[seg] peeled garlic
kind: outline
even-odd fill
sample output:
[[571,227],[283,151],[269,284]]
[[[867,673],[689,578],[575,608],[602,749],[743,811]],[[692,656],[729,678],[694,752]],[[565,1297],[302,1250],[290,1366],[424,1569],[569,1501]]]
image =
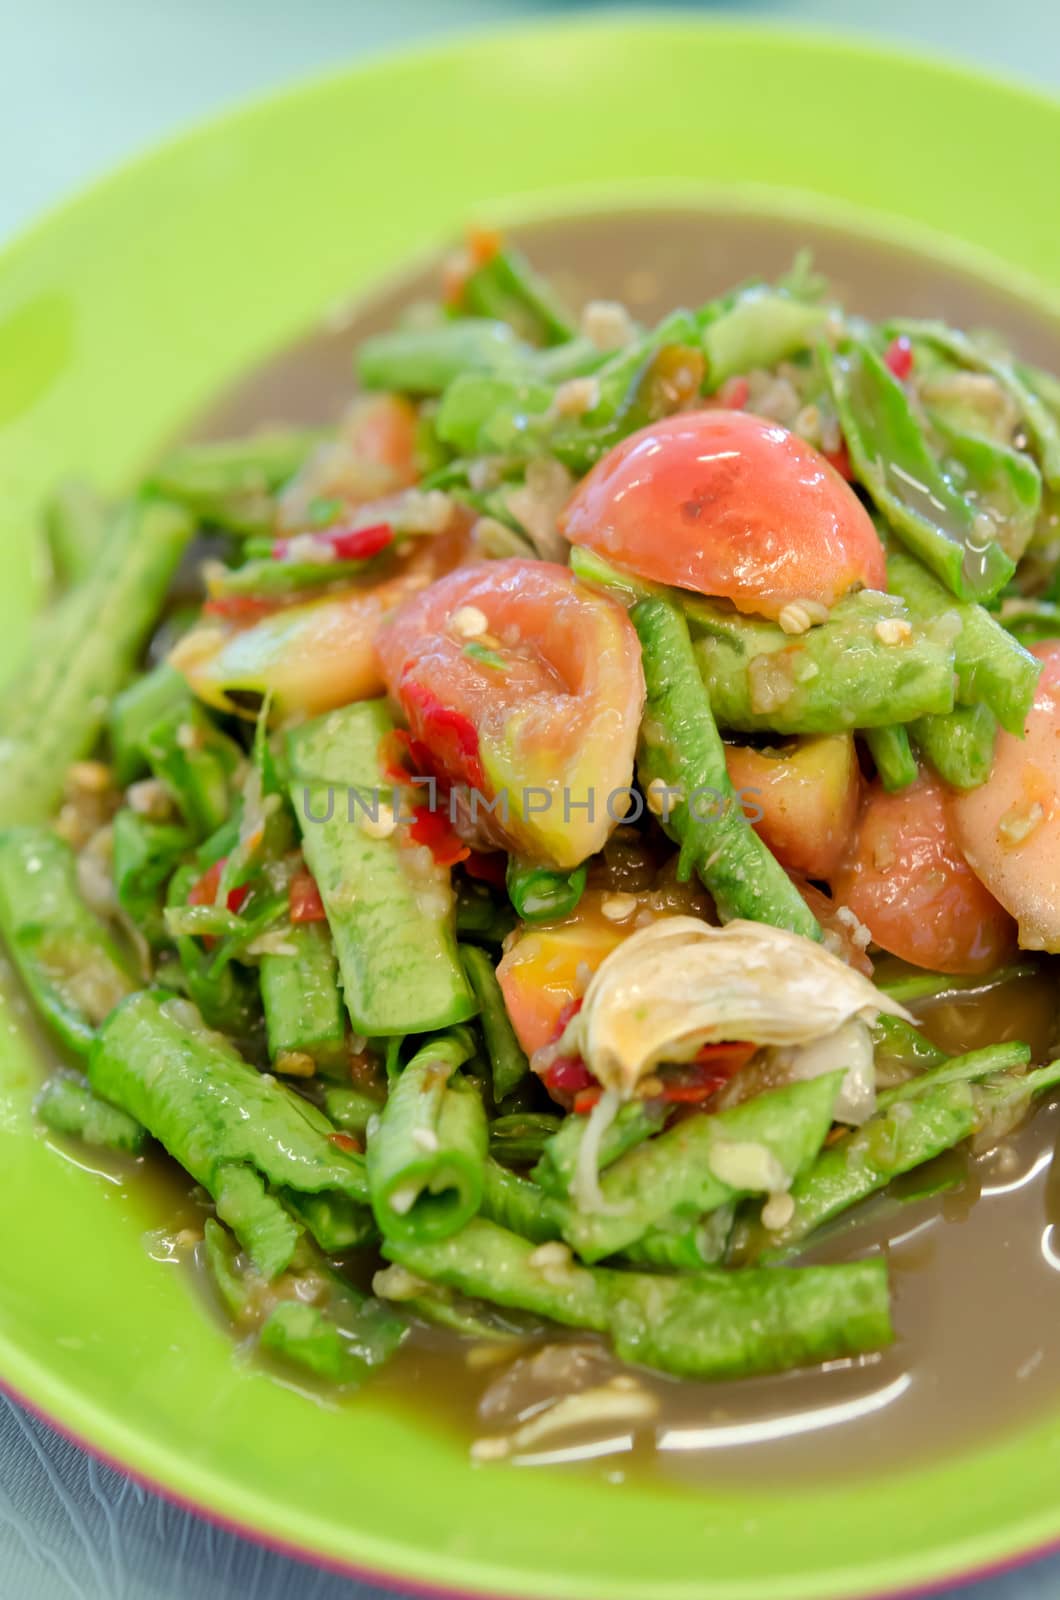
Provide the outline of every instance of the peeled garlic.
[[717,928],[691,917],[674,916],[658,922],[631,936],[606,957],[588,984],[581,1010],[571,1021],[562,1041],[563,1052],[580,1053],[600,1084],[624,1098],[632,1096],[639,1081],[663,1064],[689,1062],[706,1043],[738,1040],[773,1047],[806,1046],[828,1038],[854,1018],[870,1024],[881,1011],[904,1017],[907,1013],[837,957],[809,939],[768,925],[739,919]]

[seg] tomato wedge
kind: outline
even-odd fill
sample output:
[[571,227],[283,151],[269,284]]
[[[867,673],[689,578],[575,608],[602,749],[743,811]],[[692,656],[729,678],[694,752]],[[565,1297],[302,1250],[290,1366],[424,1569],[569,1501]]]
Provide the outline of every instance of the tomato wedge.
[[811,600],[829,607],[853,587],[887,588],[884,552],[871,519],[851,488],[817,450],[778,424],[741,411],[712,409],[672,416],[636,432],[603,457],[576,490],[560,521],[564,536],[644,578],[731,600],[739,610],[776,618],[788,602]]
[[774,751],[761,751],[748,746],[726,745],[725,755],[729,775],[756,830],[787,871],[809,878],[827,880],[836,869],[849,848],[857,814],[861,780],[853,737],[847,733],[797,739]]
[[911,788],[890,795],[876,782],[869,789],[861,812],[853,852],[831,882],[836,902],[851,909],[879,946],[917,966],[954,975],[987,972],[1002,963],[1015,949],[1015,926],[1011,918],[968,865],[952,826],[946,792],[936,780],[924,773]]
[[466,787],[473,820],[488,826],[492,842],[501,842],[527,858],[561,869],[575,867],[600,848],[625,811],[644,692],[638,638],[622,606],[580,584],[566,567],[514,557],[455,572],[408,600],[378,636],[378,656],[388,689],[404,710],[414,740],[428,749],[441,776]]
[[1045,643],[1033,650],[1044,664],[1022,740],[1004,732],[999,734],[990,778],[977,788],[953,797],[951,805],[957,837],[968,860],[988,890],[1018,919],[1021,947],[1060,952],[1060,643]]
[[272,693],[275,716],[314,715],[382,692],[383,684],[374,649],[375,636],[386,617],[406,598],[458,564],[468,553],[468,531],[464,527],[417,542],[415,550],[372,587],[362,582],[333,593],[271,611],[268,615],[207,616],[179,642],[169,658],[198,697],[216,708],[253,718],[265,694]]

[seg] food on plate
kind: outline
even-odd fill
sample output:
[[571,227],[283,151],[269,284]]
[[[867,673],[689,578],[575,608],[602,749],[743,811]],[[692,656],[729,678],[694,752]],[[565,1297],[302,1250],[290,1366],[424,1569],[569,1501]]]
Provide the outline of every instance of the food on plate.
[[[576,316],[515,248],[489,233],[447,275],[437,303],[357,348],[359,395],[334,426],[181,446],[118,508],[65,485],[47,516],[59,594],[1,703],[0,931],[34,1008],[64,1054],[36,1103],[43,1127],[134,1161],[164,1149],[202,1197],[196,1256],[228,1321],[272,1360],[344,1391],[433,1329],[455,1356],[545,1367],[569,1331],[570,1370],[608,1358],[681,1379],[724,1380],[874,1355],[895,1339],[885,1256],[800,1260],[839,1217],[856,1243],[862,1203],[949,1151],[996,1147],[1060,1082],[1060,1061],[1005,1029],[943,1049],[917,1006],[949,997],[973,1015],[982,995],[1060,955],[1060,615],[1054,510],[1060,483],[1060,385],[987,340],[932,322],[871,323],[835,304],[806,268],[640,324],[618,303],[592,301]],[[555,1424],[650,1411],[651,1392],[622,1372],[606,1382],[553,1381]],[[481,1456],[512,1454],[553,1424],[526,1421],[478,1443]]]

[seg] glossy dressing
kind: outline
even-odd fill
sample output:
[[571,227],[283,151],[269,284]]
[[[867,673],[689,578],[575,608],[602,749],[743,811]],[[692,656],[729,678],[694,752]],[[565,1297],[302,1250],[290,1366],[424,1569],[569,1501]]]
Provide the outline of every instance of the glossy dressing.
[[[752,1475],[756,1481],[886,1472],[917,1458],[949,1454],[1060,1402],[1060,1362],[1053,1335],[1060,1322],[1060,1166],[1053,1157],[1060,1130],[1060,1107],[1045,1107],[999,1151],[978,1161],[956,1152],[910,1175],[841,1224],[812,1250],[812,1259],[836,1259],[882,1249],[891,1262],[897,1343],[881,1355],[784,1376],[708,1385],[637,1375],[658,1404],[654,1417],[558,1431],[519,1453],[518,1462],[581,1462],[612,1477],[648,1470],[665,1478],[725,1484]],[[805,244],[847,305],[868,315],[944,316],[960,326],[992,326],[1040,364],[1060,371],[1060,334],[1003,291],[890,246],[769,219],[693,212],[649,212],[534,225],[521,236],[534,258],[576,305],[588,297],[618,298],[647,320],[681,303],[694,305],[743,278],[776,276]],[[591,1339],[564,1336],[545,1376],[511,1368],[512,1354],[463,1345],[444,1335],[419,1331],[373,1384],[373,1396],[413,1412],[421,1426],[454,1428],[467,1441],[504,1432],[578,1381],[599,1383],[619,1370]],[[273,421],[327,422],[349,400],[353,349],[364,335],[390,325],[398,308],[436,292],[434,274],[409,278],[343,316],[243,382],[203,420],[199,436],[224,435]],[[984,994],[966,991],[921,1008],[923,1029],[951,1051],[1018,1036],[1032,1045],[1036,1062],[1048,1059],[1056,1042],[1056,968],[1047,962],[1040,973]],[[169,1249],[155,1237],[179,1193],[168,1170],[148,1185],[153,1255]]]

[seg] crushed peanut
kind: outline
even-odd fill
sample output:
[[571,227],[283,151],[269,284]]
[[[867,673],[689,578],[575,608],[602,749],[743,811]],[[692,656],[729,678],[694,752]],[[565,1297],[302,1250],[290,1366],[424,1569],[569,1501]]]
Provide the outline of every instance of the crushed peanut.
[[527,1259],[530,1266],[540,1269],[544,1269],[569,1266],[572,1258],[570,1248],[561,1241],[548,1241],[535,1249]]
[[600,404],[600,387],[598,379],[593,376],[583,376],[570,379],[558,386],[555,396],[556,411],[563,416],[579,417],[595,409]]
[[369,837],[375,839],[386,839],[392,835],[396,826],[396,818],[393,809],[388,805],[380,804],[377,809],[377,813],[374,817],[367,811],[359,818],[359,825],[362,831]]
[[629,345],[636,338],[636,327],[626,307],[616,301],[592,300],[585,306],[581,320],[581,333],[601,351],[613,351]]
[[316,1073],[316,1064],[311,1056],[304,1052],[296,1051],[284,1051],[278,1053],[273,1064],[277,1073],[287,1076],[306,1078],[314,1077]]
[[451,617],[450,626],[456,635],[464,639],[473,639],[485,634],[488,629],[488,620],[484,612],[476,606],[468,604],[460,607]]
[[635,895],[628,893],[617,893],[607,896],[602,900],[600,908],[604,917],[613,922],[620,922],[625,920],[637,910],[639,903]]
[[761,1218],[763,1225],[770,1231],[778,1231],[790,1223],[795,1211],[795,1202],[791,1194],[786,1192],[772,1193],[762,1209]]
[[875,635],[884,645],[893,646],[901,646],[909,643],[913,635],[913,628],[911,623],[903,618],[891,617],[880,619],[874,626]]
[[480,1437],[473,1441],[470,1447],[470,1454],[473,1461],[480,1462],[490,1461],[503,1459],[510,1454],[511,1444],[504,1436]]
[[1022,845],[1040,825],[1045,815],[1044,809],[1039,801],[1028,804],[1013,806],[1002,816],[996,828],[1003,844],[1012,848]]
[[827,621],[829,614],[828,608],[819,602],[808,598],[789,602],[782,608],[778,616],[779,625],[786,634],[795,635],[805,633],[813,626]]
[[66,770],[66,783],[68,789],[85,793],[98,794],[104,793],[111,785],[112,775],[108,766],[102,762],[94,760],[85,760],[72,763]]

